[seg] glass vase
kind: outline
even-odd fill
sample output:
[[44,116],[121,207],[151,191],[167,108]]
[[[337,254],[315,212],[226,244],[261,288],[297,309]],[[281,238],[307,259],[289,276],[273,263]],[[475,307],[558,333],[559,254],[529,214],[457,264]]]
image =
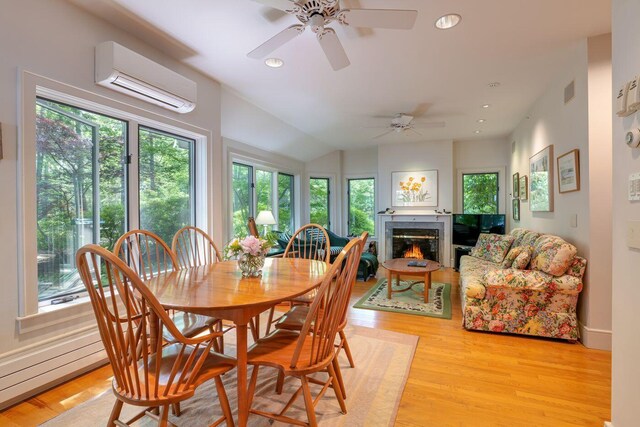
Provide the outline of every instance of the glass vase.
[[241,254],[238,259],[238,265],[243,277],[256,277],[260,276],[262,272],[261,270],[264,265],[265,261],[265,256],[263,255],[256,256],[248,254]]

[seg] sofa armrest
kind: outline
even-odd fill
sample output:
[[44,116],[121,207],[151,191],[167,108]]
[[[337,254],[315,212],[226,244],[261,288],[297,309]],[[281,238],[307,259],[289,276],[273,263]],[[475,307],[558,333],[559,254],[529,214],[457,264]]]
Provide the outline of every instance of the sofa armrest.
[[581,279],[566,274],[562,276],[556,277],[540,271],[534,270],[501,269],[487,272],[484,276],[483,281],[486,287],[509,288],[520,290],[531,290],[543,292],[556,292],[570,294],[576,294],[580,293],[583,287]]

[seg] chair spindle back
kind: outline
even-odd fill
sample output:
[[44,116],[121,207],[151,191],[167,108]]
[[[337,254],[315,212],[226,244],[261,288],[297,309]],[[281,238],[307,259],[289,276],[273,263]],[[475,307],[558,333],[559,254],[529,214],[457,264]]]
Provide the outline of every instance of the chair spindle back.
[[330,246],[329,237],[323,226],[316,224],[307,224],[296,231],[288,243],[283,256],[285,258],[289,257],[315,260],[330,263]]
[[121,236],[115,244],[113,252],[131,268],[143,281],[147,281],[164,272],[175,271],[178,267],[178,262],[175,255],[164,241],[158,236],[150,231],[137,229],[128,232]]
[[186,268],[212,264],[221,261],[221,257],[220,252],[210,236],[202,230],[196,227],[190,226],[186,226],[179,230],[175,235],[172,242],[172,251],[174,252],[180,268]]

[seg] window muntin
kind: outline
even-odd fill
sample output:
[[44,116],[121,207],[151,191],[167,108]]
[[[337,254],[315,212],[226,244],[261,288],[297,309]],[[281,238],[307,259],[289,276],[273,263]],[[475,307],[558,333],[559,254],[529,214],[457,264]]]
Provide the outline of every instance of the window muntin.
[[499,208],[498,198],[499,188],[499,175],[496,171],[489,173],[463,173],[462,178],[462,201],[463,213],[476,214],[499,214]]
[[286,232],[293,232],[295,227],[294,224],[294,176],[289,174],[282,173],[278,173],[277,197],[278,205],[277,217],[278,225],[278,230]]
[[194,183],[195,169],[195,140],[189,139],[141,126],[138,133],[139,197],[140,228],[154,232],[170,245],[174,235],[181,228],[188,225],[195,225],[195,187]]
[[78,249],[87,243],[96,243],[111,249],[126,227],[125,213],[127,204],[126,175],[127,122],[100,114],[41,98],[36,98],[36,220],[38,300],[54,299],[85,290],[76,270],[75,254]]
[[310,196],[309,200],[310,218],[311,223],[319,224],[330,230],[330,182],[329,178],[318,178],[310,177]]
[[375,233],[375,178],[357,178],[347,180],[348,185],[348,235],[352,236],[356,236],[367,230],[372,237]]

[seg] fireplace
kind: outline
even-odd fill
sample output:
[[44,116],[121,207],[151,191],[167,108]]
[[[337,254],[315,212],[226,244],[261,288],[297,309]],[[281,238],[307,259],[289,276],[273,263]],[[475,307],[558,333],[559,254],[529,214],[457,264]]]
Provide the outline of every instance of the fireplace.
[[392,231],[392,258],[405,258],[426,259],[440,262],[439,245],[440,238],[438,229],[406,228],[394,228]]
[[387,221],[385,224],[385,259],[402,258],[406,258],[427,259],[442,263],[445,262],[444,245],[445,236],[444,231],[444,224],[441,222],[423,222]]

